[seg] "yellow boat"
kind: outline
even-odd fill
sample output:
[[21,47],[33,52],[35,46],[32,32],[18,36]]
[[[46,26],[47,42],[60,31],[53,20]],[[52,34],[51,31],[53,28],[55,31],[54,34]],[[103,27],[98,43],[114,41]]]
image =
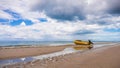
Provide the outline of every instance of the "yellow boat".
[[93,44],[90,40],[86,41],[79,40],[75,40],[74,43],[76,44],[73,48],[76,50],[89,49],[93,48]]

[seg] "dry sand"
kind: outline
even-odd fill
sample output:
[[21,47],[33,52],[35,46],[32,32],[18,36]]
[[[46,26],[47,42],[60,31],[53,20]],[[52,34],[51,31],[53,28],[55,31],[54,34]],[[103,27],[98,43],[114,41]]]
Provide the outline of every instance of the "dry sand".
[[46,54],[59,51],[63,50],[64,48],[74,46],[72,45],[63,45],[61,46],[26,46],[18,47],[20,46],[16,47],[1,47],[0,50],[0,60],[5,59],[19,58],[31,56],[35,56],[39,55]]
[[93,49],[81,52],[74,53],[63,56],[54,57],[49,59],[39,60],[37,60],[32,62],[24,63],[26,64],[20,63],[22,64],[9,65],[6,67],[11,68],[20,68],[21,65],[21,68],[120,68],[120,45],[113,45],[115,46],[100,47],[102,48]]

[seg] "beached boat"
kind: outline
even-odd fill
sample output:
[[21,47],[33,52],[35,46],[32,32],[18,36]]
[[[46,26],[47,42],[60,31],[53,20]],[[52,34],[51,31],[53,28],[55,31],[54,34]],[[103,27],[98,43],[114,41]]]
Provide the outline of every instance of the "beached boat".
[[86,41],[79,40],[75,40],[74,43],[76,44],[73,48],[77,50],[88,49],[89,49],[93,48],[93,44],[90,40]]

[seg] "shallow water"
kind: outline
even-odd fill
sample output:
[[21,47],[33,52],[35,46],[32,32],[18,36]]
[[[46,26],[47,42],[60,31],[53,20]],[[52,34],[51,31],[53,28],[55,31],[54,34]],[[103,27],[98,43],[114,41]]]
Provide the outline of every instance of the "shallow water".
[[23,63],[27,62],[32,61],[35,59],[31,57],[26,57],[24,58],[18,58],[5,60],[0,60],[0,66],[9,65],[17,63]]
[[38,59],[42,59],[49,58],[57,56],[63,55],[71,53],[80,51],[81,50],[76,50],[72,48],[67,48],[62,51],[56,52],[49,54],[37,56],[36,56],[32,58]]

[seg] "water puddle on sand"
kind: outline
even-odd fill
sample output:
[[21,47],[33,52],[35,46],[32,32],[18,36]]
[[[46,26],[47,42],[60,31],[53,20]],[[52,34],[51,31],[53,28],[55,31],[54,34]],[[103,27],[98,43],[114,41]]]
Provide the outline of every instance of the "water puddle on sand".
[[76,52],[80,51],[81,50],[76,50],[72,48],[66,48],[62,51],[56,52],[49,54],[37,56],[36,56],[32,58],[38,59],[42,59],[51,58],[57,56],[63,55]]
[[29,62],[34,60],[34,58],[30,57],[26,57],[24,58],[20,58],[10,59],[4,60],[0,60],[0,66],[10,65],[13,64],[20,63],[24,63]]

